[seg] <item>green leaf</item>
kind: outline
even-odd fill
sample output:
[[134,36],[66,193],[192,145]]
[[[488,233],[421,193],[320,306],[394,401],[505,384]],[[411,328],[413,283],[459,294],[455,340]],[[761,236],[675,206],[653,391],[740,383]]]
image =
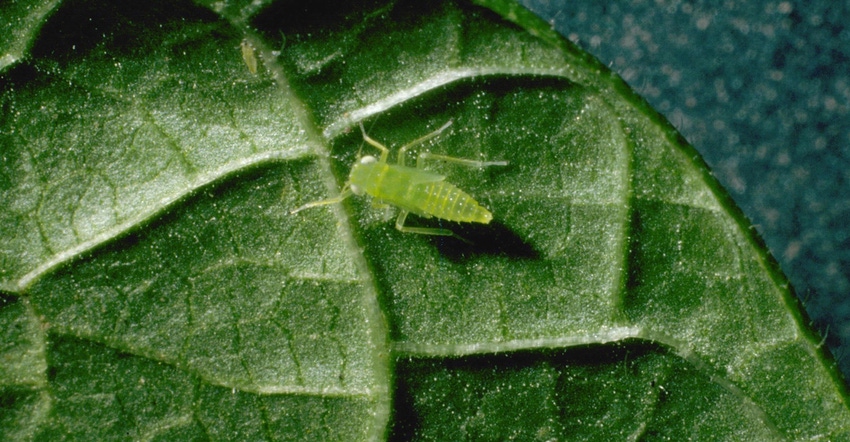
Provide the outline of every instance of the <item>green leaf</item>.
[[[63,7],[44,27],[29,62],[0,77],[0,205],[0,321],[5,332],[0,353],[0,432],[5,439],[419,440],[531,440],[608,439],[833,440],[850,437],[846,388],[775,263],[693,149],[615,75],[512,3],[493,0],[476,5],[451,1],[297,5],[280,2],[156,3],[130,10],[108,2]],[[434,167],[495,214],[489,225],[465,225],[409,216],[409,225],[449,228],[468,241],[403,233],[394,229],[394,211],[359,197],[290,214],[297,206],[337,195],[358,155],[369,151],[357,125],[394,150],[450,121],[453,126],[424,147],[434,153],[510,164],[478,169],[449,164]],[[242,57],[260,61],[254,74]]]
[[38,34],[41,27],[60,2],[59,0],[8,0],[0,4],[0,73],[5,71],[23,59]]

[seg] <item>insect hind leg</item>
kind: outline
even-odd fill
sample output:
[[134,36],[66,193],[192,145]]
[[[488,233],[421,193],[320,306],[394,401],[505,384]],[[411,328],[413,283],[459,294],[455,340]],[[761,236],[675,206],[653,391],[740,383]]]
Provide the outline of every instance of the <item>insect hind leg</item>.
[[443,155],[435,154],[428,152],[421,152],[417,159],[417,168],[425,168],[425,162],[431,160],[435,160],[460,164],[465,166],[472,167],[481,168],[493,166],[508,166],[508,161],[482,161],[460,158]]
[[408,227],[404,225],[406,220],[406,218],[409,213],[408,211],[401,211],[397,218],[395,227],[398,230],[405,233],[411,233],[435,236],[450,236],[460,240],[468,244],[472,244],[471,242],[460,236],[448,229],[439,228],[417,227]]

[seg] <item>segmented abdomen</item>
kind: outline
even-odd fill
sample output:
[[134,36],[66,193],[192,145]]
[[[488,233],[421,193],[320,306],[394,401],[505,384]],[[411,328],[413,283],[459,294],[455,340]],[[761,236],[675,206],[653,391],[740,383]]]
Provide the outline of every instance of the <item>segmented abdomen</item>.
[[416,208],[410,208],[411,212],[426,216],[430,216],[451,221],[464,222],[474,222],[487,224],[491,221],[492,215],[487,209],[481,206],[470,196],[449,182],[443,181],[438,181],[414,185],[410,190],[412,194],[409,201],[416,201]]

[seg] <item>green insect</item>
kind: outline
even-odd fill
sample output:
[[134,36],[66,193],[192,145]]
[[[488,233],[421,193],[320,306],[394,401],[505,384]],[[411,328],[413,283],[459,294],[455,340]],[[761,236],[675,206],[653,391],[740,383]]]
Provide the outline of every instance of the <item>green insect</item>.
[[250,73],[256,75],[258,71],[258,61],[256,55],[256,51],[253,45],[247,39],[243,39],[240,45],[241,53],[244,61]]
[[348,179],[339,196],[330,199],[312,202],[291,211],[293,214],[304,209],[337,203],[342,201],[353,194],[358,195],[368,194],[379,203],[393,205],[400,209],[395,226],[399,231],[429,235],[452,236],[462,239],[449,229],[404,226],[409,212],[427,218],[434,217],[450,221],[488,224],[492,219],[493,215],[465,192],[447,181],[445,176],[424,169],[425,162],[429,160],[437,160],[456,163],[472,167],[503,166],[508,165],[507,161],[479,161],[421,152],[417,159],[416,167],[405,166],[405,154],[408,149],[437,136],[451,125],[453,121],[449,121],[440,128],[401,147],[397,156],[397,164],[388,164],[389,149],[367,135],[361,122],[360,126],[364,141],[381,151],[380,158],[368,155],[358,159],[352,167]]

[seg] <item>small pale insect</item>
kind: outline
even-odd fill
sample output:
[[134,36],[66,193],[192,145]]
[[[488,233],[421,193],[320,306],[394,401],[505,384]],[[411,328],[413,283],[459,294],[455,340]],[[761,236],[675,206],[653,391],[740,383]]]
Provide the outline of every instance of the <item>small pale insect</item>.
[[337,203],[352,195],[369,195],[380,203],[396,206],[400,209],[395,226],[399,231],[429,235],[452,236],[462,239],[449,229],[405,226],[406,216],[410,213],[427,218],[433,217],[450,221],[488,224],[494,215],[465,192],[447,181],[445,176],[424,169],[425,161],[434,160],[450,162],[472,167],[503,166],[507,165],[507,161],[479,161],[434,154],[427,152],[420,153],[417,159],[416,167],[405,166],[405,154],[408,149],[437,136],[451,125],[451,120],[440,128],[401,147],[397,155],[397,164],[387,163],[389,149],[367,135],[361,122],[360,126],[364,141],[381,151],[379,159],[369,155],[359,158],[352,167],[348,179],[339,196],[325,200],[312,202],[291,211],[293,214],[304,209]]
[[256,52],[254,47],[247,39],[243,39],[240,45],[243,60],[248,68],[250,73],[256,75],[258,67],[258,61],[256,57]]

